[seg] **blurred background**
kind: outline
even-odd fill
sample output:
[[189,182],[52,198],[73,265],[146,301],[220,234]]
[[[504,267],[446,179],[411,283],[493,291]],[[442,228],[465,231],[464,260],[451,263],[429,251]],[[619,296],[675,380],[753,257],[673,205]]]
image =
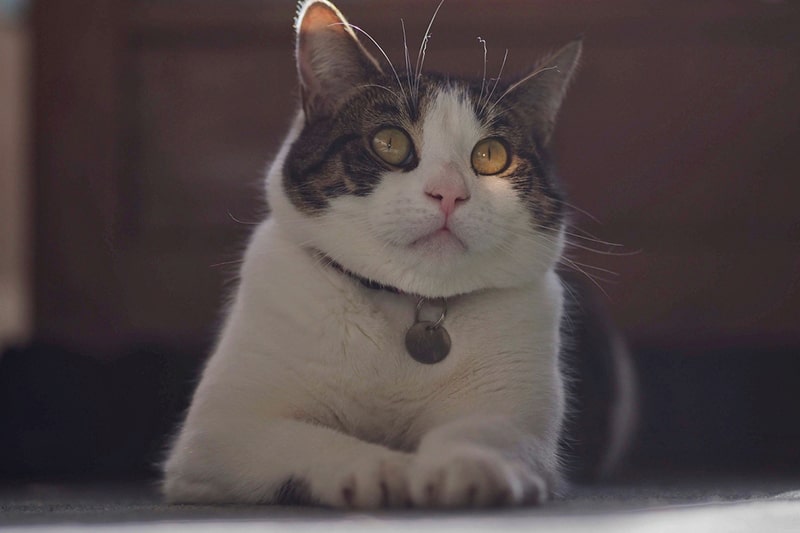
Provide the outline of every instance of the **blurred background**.
[[[279,146],[297,102],[293,49],[294,0],[1,0],[0,5],[0,349],[0,478],[149,475],[170,429],[178,419],[220,322],[220,303],[233,284],[237,259],[253,224],[266,214],[261,181],[264,168]],[[572,257],[630,342],[640,380],[642,419],[627,472],[673,472],[771,475],[800,472],[800,8],[796,2],[746,0],[561,2],[556,0],[446,0],[434,26],[426,60],[428,68],[480,77],[484,65],[479,36],[488,42],[488,75],[495,76],[508,48],[507,74],[528,68],[541,56],[581,34],[586,38],[583,65],[564,106],[554,142],[560,172],[575,210]],[[437,2],[430,0],[342,0],[337,3],[351,22],[368,30],[397,62],[402,62],[402,18],[414,51]]]

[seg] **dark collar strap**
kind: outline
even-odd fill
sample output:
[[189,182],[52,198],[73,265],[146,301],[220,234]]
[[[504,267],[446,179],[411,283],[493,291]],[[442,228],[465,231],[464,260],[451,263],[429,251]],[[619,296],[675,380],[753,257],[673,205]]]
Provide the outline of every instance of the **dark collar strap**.
[[386,291],[395,294],[403,294],[404,292],[397,288],[392,286],[386,285],[359,275],[345,268],[337,262],[327,255],[320,251],[315,250],[315,254],[322,262],[324,264],[332,268],[358,282],[363,286],[369,289]]

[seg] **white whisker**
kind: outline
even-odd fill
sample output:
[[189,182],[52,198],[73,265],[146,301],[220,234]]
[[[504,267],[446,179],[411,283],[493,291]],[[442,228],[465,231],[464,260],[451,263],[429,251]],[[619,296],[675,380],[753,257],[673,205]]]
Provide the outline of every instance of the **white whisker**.
[[483,48],[483,74],[482,79],[481,90],[478,101],[478,105],[481,105],[485,89],[487,68],[487,45],[486,40],[479,36],[478,40],[481,44]]
[[427,48],[427,44],[430,37],[430,31],[439,11],[445,0],[440,0],[440,1],[431,18],[427,27],[420,46],[415,67],[415,95],[417,99],[419,95],[419,83],[421,76],[424,63],[425,53]]
[[568,247],[587,251],[601,255],[612,256],[617,256],[621,257],[637,255],[641,253],[641,250],[638,250],[626,252],[613,250],[600,250],[587,246],[581,244],[568,239],[566,242]]
[[227,211],[228,216],[235,222],[244,225],[257,225],[261,222],[246,222],[241,220],[237,218],[229,211]]
[[575,211],[586,216],[596,223],[601,224],[601,221],[596,217],[587,211],[574,205],[562,199],[557,201],[558,202],[574,211]]
[[614,247],[622,247],[625,245],[610,242],[600,239],[586,231],[575,226],[572,226],[573,229],[583,232],[590,236],[586,236],[575,233],[569,231],[565,231],[565,235],[572,237],[607,246]]
[[[588,279],[597,287],[601,290],[604,295],[611,301],[611,298],[596,278],[588,273],[568,258],[562,256],[562,261],[572,268],[578,272],[582,274]],[[601,280],[599,281],[608,282],[608,280]]]
[[224,261],[216,263],[209,265],[209,268],[217,268],[223,266],[231,265],[240,264],[244,262],[244,259],[238,259],[236,260]]
[[614,276],[619,276],[619,273],[615,272],[611,270],[596,266],[590,265],[576,261],[573,259],[569,259],[573,264],[581,266],[581,267],[605,273]]
[[[382,55],[387,62],[393,73],[400,89],[407,101],[409,97],[406,95],[399,76],[393,64],[384,50],[372,36],[360,27],[347,23],[346,25],[360,32],[369,39]],[[332,25],[345,25],[345,23],[340,22],[339,23],[335,23]]]
[[401,17],[401,24],[403,36],[404,54],[405,61],[406,67],[406,75],[408,87],[412,98],[412,105],[416,107],[418,104],[418,102],[412,86],[412,78],[410,58],[408,46],[407,41],[407,35],[404,21]]
[[397,98],[400,99],[400,97],[398,94],[387,87],[382,85],[376,84],[366,84],[358,86],[358,88],[371,88],[369,87],[379,88],[385,90],[390,93]]
[[503,99],[506,96],[516,89],[518,87],[533,78],[546,71],[556,69],[557,71],[557,67],[553,66],[554,67],[545,67],[537,70],[508,87],[498,99],[497,99],[489,110],[490,113]]
[[[508,48],[505,51],[503,60],[497,76],[494,81],[495,81],[491,91],[488,95],[484,104],[481,109],[481,112],[483,112],[486,106],[491,100],[492,95],[493,95],[500,80],[507,60],[508,54]],[[494,105],[489,109],[489,113],[493,110],[495,106]]]

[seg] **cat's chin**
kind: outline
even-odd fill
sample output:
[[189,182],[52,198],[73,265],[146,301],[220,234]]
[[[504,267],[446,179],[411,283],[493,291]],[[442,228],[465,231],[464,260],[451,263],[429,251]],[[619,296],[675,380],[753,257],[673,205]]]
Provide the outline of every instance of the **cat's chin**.
[[467,247],[462,240],[458,238],[455,234],[446,228],[442,228],[430,234],[424,236],[414,241],[409,245],[409,249],[414,252],[421,254],[425,257],[440,258],[445,258],[466,253]]

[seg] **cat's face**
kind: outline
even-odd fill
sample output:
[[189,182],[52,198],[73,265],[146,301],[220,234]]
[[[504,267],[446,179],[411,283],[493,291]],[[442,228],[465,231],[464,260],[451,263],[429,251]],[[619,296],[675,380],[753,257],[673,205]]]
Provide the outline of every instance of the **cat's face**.
[[298,66],[305,105],[279,172],[280,191],[269,190],[275,212],[303,244],[320,251],[361,276],[423,296],[448,296],[493,287],[510,287],[536,278],[554,266],[562,251],[563,203],[545,151],[557,109],[580,48],[558,54],[568,73],[541,66],[537,75],[517,85],[499,85],[490,96],[491,84],[441,78],[433,75],[395,77],[388,66],[381,66],[364,51],[336,9],[324,1],[306,3],[298,19]]

